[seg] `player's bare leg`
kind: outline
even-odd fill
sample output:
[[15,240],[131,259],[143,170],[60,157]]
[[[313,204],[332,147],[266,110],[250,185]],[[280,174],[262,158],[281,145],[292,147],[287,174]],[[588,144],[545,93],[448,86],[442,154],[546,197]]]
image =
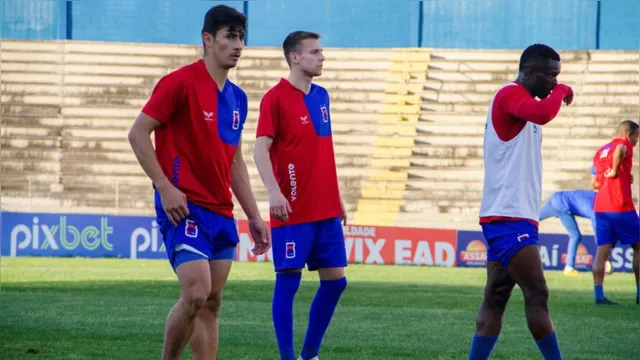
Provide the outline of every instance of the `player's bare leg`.
[[636,304],[640,304],[640,248],[640,243],[636,243],[631,245],[633,250],[633,269],[635,277],[636,285]]
[[476,334],[484,336],[498,336],[501,330],[503,315],[515,284],[515,282],[502,267],[498,261],[491,261],[487,263],[487,279],[484,293],[484,297],[477,315],[476,326]]
[[529,328],[535,340],[540,340],[553,332],[553,325],[548,310],[548,290],[544,274],[538,245],[530,245],[522,248],[512,258],[508,268],[509,275],[511,276],[522,290],[525,302],[525,312]]
[[553,324],[548,309],[548,299],[549,293],[545,278],[538,245],[531,244],[524,247],[517,251],[511,259],[507,269],[510,276],[522,290],[525,303],[525,313],[529,329],[541,353],[546,360],[562,360]]
[[477,314],[476,325],[476,330],[469,354],[469,359],[472,360],[488,359],[496,342],[502,326],[503,315],[515,284],[508,274],[497,261],[489,261],[487,264],[487,277],[483,300]]
[[211,281],[209,271],[209,265],[207,260],[198,260],[183,263],[177,267],[176,272],[178,277],[181,291],[180,298],[171,310],[168,316],[165,331],[163,351],[163,360],[178,360],[193,330],[195,319],[198,313],[205,304],[208,296],[211,291]]
[[232,260],[214,260],[209,263],[209,267],[211,282],[211,290],[205,303],[196,317],[193,334],[190,338],[189,344],[192,350],[194,360],[214,360],[217,358],[218,340],[218,314],[222,299],[221,296],[222,290],[227,280],[232,264]]
[[603,285],[606,269],[606,261],[608,260],[609,254],[612,248],[613,248],[613,244],[605,244],[597,247],[597,249],[592,270],[594,282],[595,300],[596,304],[607,305],[616,305],[618,304],[607,299],[604,295]]
[[312,360],[317,358],[323,338],[328,328],[340,298],[346,288],[347,284],[344,267],[318,268],[320,284],[310,309],[309,320],[308,326],[300,358],[302,360]]

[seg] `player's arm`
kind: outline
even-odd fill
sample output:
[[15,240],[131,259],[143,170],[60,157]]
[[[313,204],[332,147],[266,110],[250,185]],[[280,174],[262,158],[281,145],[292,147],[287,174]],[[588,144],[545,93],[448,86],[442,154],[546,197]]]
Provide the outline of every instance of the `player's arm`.
[[626,145],[622,144],[618,144],[615,149],[612,158],[612,167],[605,173],[605,177],[610,178],[615,178],[618,174],[619,168],[625,155],[626,155],[627,149]]
[[242,155],[242,138],[240,138],[233,161],[231,169],[231,188],[246,215],[249,220],[260,217],[259,209],[251,188],[250,178],[246,164]]
[[160,126],[169,122],[180,98],[180,85],[174,78],[169,76],[162,79],[156,87],[150,99],[136,119],[129,132],[128,139],[138,161],[145,172],[161,195],[163,207],[171,223],[175,225],[188,215],[186,196],[179,190],[173,186],[161,168],[150,138],[151,133]]
[[231,185],[232,191],[240,204],[248,219],[249,227],[255,246],[251,251],[256,255],[261,255],[267,252],[271,245],[270,232],[260,215],[258,206],[252,191],[249,173],[246,164],[242,155],[242,138],[240,138],[233,161],[231,169]]
[[597,179],[597,175],[596,173],[595,166],[592,166],[591,175],[591,185],[593,190],[598,190],[600,185]]
[[269,195],[270,213],[276,218],[282,221],[288,221],[288,215],[292,210],[289,203],[281,191],[276,179],[272,163],[269,154],[275,137],[277,136],[279,124],[279,100],[272,92],[268,92],[261,101],[256,136],[256,141],[254,149],[254,159],[263,183],[267,190]]
[[561,107],[563,100],[568,99],[564,102],[570,104],[574,93],[570,87],[562,84],[557,84],[550,96],[539,101],[529,96],[525,93],[521,91],[515,92],[506,96],[504,105],[508,113],[516,117],[533,123],[539,125],[545,125],[556,117]]

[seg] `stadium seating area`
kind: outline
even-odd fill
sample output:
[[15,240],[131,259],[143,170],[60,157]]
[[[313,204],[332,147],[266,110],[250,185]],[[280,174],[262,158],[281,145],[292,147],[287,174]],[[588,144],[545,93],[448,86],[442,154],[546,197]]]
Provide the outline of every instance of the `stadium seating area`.
[[[323,76],[316,81],[330,90],[336,158],[343,195],[353,223],[365,224],[439,227],[464,229],[475,226],[482,188],[482,137],[487,108],[494,92],[516,76],[519,51],[500,51],[413,49],[325,49],[326,59]],[[133,214],[151,214],[153,209],[151,185],[131,153],[126,135],[130,125],[146,101],[156,81],[166,73],[201,56],[201,48],[190,46],[73,42],[2,41],[0,51],[2,117],[1,166],[2,206],[4,210],[55,210]],[[640,112],[640,60],[637,52],[564,52],[561,80],[573,86],[576,93],[575,105],[562,109],[560,117],[544,129],[544,198],[557,189],[588,188],[591,156],[612,135],[616,124],[625,118],[638,119]],[[281,52],[278,48],[247,48],[237,69],[232,71],[231,78],[248,92],[250,112],[245,129],[244,150],[261,210],[267,215],[268,201],[251,156],[260,97],[288,71]]]

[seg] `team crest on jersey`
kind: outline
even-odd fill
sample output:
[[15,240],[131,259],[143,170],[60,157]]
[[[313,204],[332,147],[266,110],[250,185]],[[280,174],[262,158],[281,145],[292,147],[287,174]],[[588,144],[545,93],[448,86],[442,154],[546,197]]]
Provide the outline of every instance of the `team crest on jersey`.
[[329,116],[327,108],[325,105],[322,105],[320,108],[322,116],[322,118],[323,122],[327,123],[329,120]]
[[187,237],[196,238],[198,237],[198,227],[194,220],[187,219],[186,221],[185,228],[185,234]]
[[236,108],[233,112],[233,118],[232,127],[234,130],[238,130],[240,125],[240,115],[238,110]]
[[203,111],[204,120],[207,121],[213,121],[213,118],[214,112],[211,112]]
[[295,258],[295,243],[293,242],[287,242],[286,245],[285,256],[288,260],[289,259]]

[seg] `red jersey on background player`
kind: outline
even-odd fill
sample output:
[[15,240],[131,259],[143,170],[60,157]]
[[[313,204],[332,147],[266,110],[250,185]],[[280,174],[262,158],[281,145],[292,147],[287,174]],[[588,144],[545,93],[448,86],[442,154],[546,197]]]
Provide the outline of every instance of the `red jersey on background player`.
[[525,309],[529,328],[544,359],[562,359],[557,338],[547,307],[548,293],[538,245],[538,224],[540,216],[542,165],[541,145],[542,137],[542,126],[550,122],[558,113],[563,102],[569,105],[574,97],[571,87],[556,83],[560,70],[560,55],[547,45],[535,44],[525,49],[520,57],[519,72],[516,81],[505,86],[496,93],[488,111],[483,143],[485,173],[480,218],[483,234],[488,245],[487,258],[487,279],[484,298],[477,316],[476,331],[469,354],[469,360],[484,360],[489,358],[501,330],[503,315],[514,286],[518,284],[525,298]]
[[313,77],[321,75],[324,58],[318,35],[310,32],[298,31],[288,35],[283,44],[284,55],[290,68],[289,76],[267,92],[261,101],[254,158],[263,181],[269,193],[273,247],[273,257],[276,274],[276,280],[273,303],[273,319],[281,360],[296,360],[296,353],[293,347],[293,303],[301,278],[301,271],[306,264],[310,270],[318,270],[321,283],[311,308],[308,329],[300,357],[304,360],[317,358],[321,342],[342,293],[346,287],[345,269],[347,260],[341,219],[346,222],[346,214],[341,203],[332,141],[330,103],[327,90],[312,83]]
[[[167,319],[162,359],[167,360],[178,360],[188,340],[195,358],[216,358],[218,341],[217,316],[221,298],[221,290],[227,279],[238,239],[233,213],[232,189],[248,218],[252,236],[256,244],[254,252],[261,254],[267,251],[270,243],[268,229],[260,217],[257,205],[251,191],[248,172],[241,151],[241,133],[247,114],[247,96],[241,89],[227,79],[229,69],[235,67],[242,51],[247,17],[229,6],[215,6],[206,13],[202,33],[204,52],[202,59],[168,74],[158,82],[151,97],[132,127],[129,136],[135,156],[154,184],[157,220],[170,262],[177,275],[181,291],[180,299],[172,309]],[[156,146],[155,152],[150,139],[151,132],[155,132]]]
[[639,256],[640,236],[640,221],[633,202],[631,185],[633,181],[632,171],[633,163],[633,148],[637,144],[640,133],[638,124],[629,120],[625,120],[618,126],[616,138],[599,149],[595,155],[593,161],[599,186],[595,201],[594,209],[596,218],[596,239],[598,246],[593,266],[594,280],[594,295],[596,304],[609,305],[617,305],[617,303],[609,300],[605,297],[603,287],[606,260],[610,251],[618,241],[622,244],[631,246],[634,252],[633,261],[633,268],[636,280],[636,303],[640,303],[640,260]]

